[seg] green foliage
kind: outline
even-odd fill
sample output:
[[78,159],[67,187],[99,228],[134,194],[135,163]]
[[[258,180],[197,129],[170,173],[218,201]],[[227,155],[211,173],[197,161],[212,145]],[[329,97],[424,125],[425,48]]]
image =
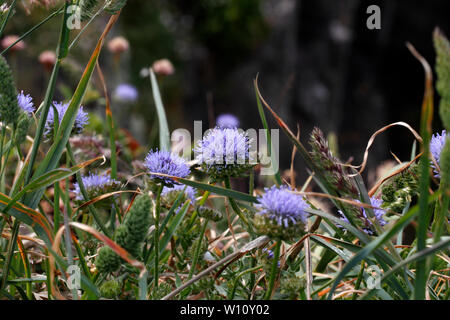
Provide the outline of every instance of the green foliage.
[[152,202],[150,196],[145,194],[136,197],[133,204],[128,212],[124,221],[120,227],[116,230],[115,239],[117,243],[136,257],[138,257],[141,249],[142,244],[146,237],[151,222]]
[[26,113],[22,112],[21,113],[18,122],[14,140],[15,144],[19,146],[20,145],[24,142],[25,142],[28,130],[32,122],[32,120]]
[[81,4],[81,20],[84,21],[89,20],[94,14],[99,4],[99,0],[83,0]]
[[98,251],[98,255],[95,261],[95,265],[97,269],[100,273],[111,273],[117,271],[119,268],[121,263],[121,259],[110,247],[104,246]]
[[411,202],[414,196],[418,195],[418,179],[419,173],[417,164],[413,164],[408,169],[404,171],[400,174],[395,176],[391,182],[386,184],[382,188],[382,198],[383,202],[382,207],[389,210],[394,212],[401,213],[407,204]]
[[7,62],[3,56],[0,56],[0,120],[8,124],[16,124],[19,118],[20,113],[20,109],[18,105],[17,98],[17,91],[15,87],[14,80],[11,71]]
[[128,0],[107,0],[107,5],[104,10],[113,15],[116,14],[126,5],[127,1]]
[[111,279],[111,280],[106,281],[100,286],[99,290],[101,295],[106,298],[109,299],[113,299],[117,298],[120,294],[122,285],[121,282],[115,279]]
[[443,191],[447,190],[447,193],[450,188],[450,138],[447,137],[447,139],[444,147],[441,153],[440,158],[440,163],[441,187]]
[[221,212],[212,208],[204,206],[201,206],[197,208],[197,209],[199,216],[212,221],[216,222],[222,219],[223,216]]
[[439,29],[436,29],[433,34],[434,45],[436,52],[436,71],[438,78],[436,85],[437,90],[441,97],[440,105],[439,110],[440,116],[445,128],[450,131],[450,44],[448,40]]

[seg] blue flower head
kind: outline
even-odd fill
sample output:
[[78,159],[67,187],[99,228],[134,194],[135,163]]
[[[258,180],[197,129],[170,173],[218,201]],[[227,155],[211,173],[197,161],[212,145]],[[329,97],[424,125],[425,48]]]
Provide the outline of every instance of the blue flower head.
[[240,125],[238,118],[231,114],[222,114],[218,116],[216,120],[216,125],[221,128],[235,128],[239,127],[239,123]]
[[[382,200],[371,196],[370,201],[372,207],[376,207],[373,209],[375,216],[375,218],[378,222],[381,227],[388,223],[384,220],[384,216],[386,212],[385,210],[381,209],[383,202]],[[361,214],[359,217],[362,221],[365,226],[363,229],[364,232],[370,235],[374,234],[372,227],[373,224],[368,217],[365,208],[361,206],[360,210]],[[342,220],[348,223],[350,223],[341,210],[338,211],[338,212]],[[359,200],[355,200],[356,202],[360,202]],[[346,229],[341,226],[338,226],[344,229]]]
[[34,108],[33,99],[29,94],[27,95],[24,94],[22,90],[17,96],[18,104],[21,109],[26,113],[29,115],[31,115],[34,111],[35,110]]
[[124,83],[117,86],[114,92],[114,97],[119,100],[125,102],[133,102],[137,100],[138,98],[138,93],[137,89],[133,86],[129,84]]
[[[446,130],[443,130],[441,134],[437,133],[436,134],[432,136],[430,143],[430,151],[432,155],[436,161],[437,165],[440,166],[440,156],[443,149],[445,145],[446,141],[450,136],[450,133],[446,133]],[[435,165],[433,161],[431,163],[432,168],[433,168],[435,173],[435,177],[440,178],[440,174],[439,170]]]
[[[102,195],[108,193],[116,191],[120,188],[120,182],[111,178],[109,175],[105,174],[100,175],[91,173],[91,174],[82,177],[82,181],[88,196],[90,200]],[[82,193],[78,181],[74,185],[75,201],[83,201],[85,200]],[[95,205],[100,207],[104,207],[108,209],[112,203],[110,198],[106,198],[95,203]]]
[[[45,129],[44,133],[47,138],[51,138],[53,134],[53,130],[55,126],[54,121],[55,123],[55,117],[54,110],[53,106],[56,107],[59,124],[61,124],[63,118],[68,108],[69,103],[64,104],[60,102],[53,102],[54,105],[50,107],[45,125]],[[77,134],[82,132],[84,127],[88,122],[89,118],[88,113],[84,112],[83,107],[84,106],[80,106],[77,114],[75,120],[73,128],[71,134]]]
[[212,178],[219,180],[225,177],[237,177],[242,175],[252,167],[253,156],[250,152],[250,146],[252,141],[245,132],[234,128],[221,128],[217,127],[208,131],[205,135],[203,139],[198,142],[194,149],[197,161]]
[[[147,155],[144,163],[149,172],[156,173],[160,173],[178,177],[184,178],[190,174],[190,170],[189,166],[185,160],[177,155],[172,153],[168,151],[155,151],[151,150]],[[151,178],[163,183],[168,186],[171,186],[178,183],[172,179],[167,177],[159,176],[150,174]]]
[[190,199],[191,203],[195,203],[196,197],[196,189],[190,186],[187,186],[180,184],[171,187],[167,186],[164,186],[164,187],[161,194],[163,197],[170,198],[174,200],[176,199],[180,192],[182,192],[185,187],[187,188],[184,192],[186,199]]
[[306,224],[308,214],[305,209],[309,208],[308,204],[303,200],[302,196],[292,193],[290,188],[286,187],[279,187],[273,186],[270,188],[265,188],[265,193],[261,196],[257,198],[259,203],[255,206],[261,209],[257,214],[265,216],[275,221],[280,226],[288,227],[289,223],[294,223],[292,224],[301,223]]
[[290,188],[285,186],[278,187],[273,185],[271,188],[265,188],[265,193],[257,198],[258,202],[255,207],[261,209],[255,214],[256,224],[261,233],[277,238],[288,239],[292,237],[303,233],[307,222],[308,213],[306,211],[309,207],[303,197],[292,192]]

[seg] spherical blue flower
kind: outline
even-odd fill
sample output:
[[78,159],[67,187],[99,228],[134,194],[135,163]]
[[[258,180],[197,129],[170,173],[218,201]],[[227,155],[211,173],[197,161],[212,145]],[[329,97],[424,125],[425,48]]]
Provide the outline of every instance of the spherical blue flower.
[[[61,124],[63,118],[67,110],[69,103],[64,104],[60,102],[53,102],[54,105],[50,107],[46,121],[44,134],[48,138],[52,137],[54,127],[55,127],[54,123],[55,119],[54,109],[53,106],[56,107],[59,124]],[[88,122],[89,118],[88,113],[83,111],[83,106],[80,106],[73,126],[72,133],[75,134],[81,133],[84,127]]]
[[[149,172],[154,173],[160,173],[174,176],[184,178],[190,174],[190,170],[189,166],[185,160],[177,155],[172,153],[168,151],[155,151],[151,150],[148,154],[145,159],[145,165]],[[177,183],[173,179],[165,177],[150,174],[151,178],[159,181],[165,184],[170,186]]]
[[133,86],[129,84],[124,83],[117,86],[114,92],[114,97],[119,100],[125,102],[133,102],[137,100],[138,98],[138,93],[137,89]]
[[[378,222],[380,226],[384,226],[387,222],[383,218],[386,212],[385,210],[381,209],[383,202],[382,200],[374,197],[370,197],[371,206],[376,208],[373,209],[375,216],[375,218]],[[370,235],[373,235],[374,233],[371,227],[373,224],[368,217],[366,211],[364,207],[361,207],[360,210],[361,210],[361,214],[360,218],[363,222],[366,227],[362,228],[364,232]],[[341,210],[337,211],[340,215],[342,220],[348,223],[350,223]],[[359,200],[355,200],[356,202],[360,202]],[[343,227],[339,225],[339,227],[343,228],[344,229]]]
[[303,199],[303,197],[292,192],[290,188],[285,186],[278,187],[273,185],[271,188],[265,188],[265,192],[262,196],[258,197],[258,203],[255,207],[262,209],[256,214],[264,216],[274,221],[280,226],[287,227],[291,224],[301,224],[306,225],[308,214],[305,210],[309,208],[309,206]]
[[[88,195],[89,195],[90,200],[101,195],[107,193],[114,191],[119,187],[120,183],[119,181],[112,179],[109,175],[105,174],[100,175],[91,173],[91,174],[82,177],[82,181]],[[75,199],[80,201],[85,200],[81,192],[80,187],[77,181],[74,185],[74,192],[76,196]]]
[[31,115],[34,111],[35,110],[34,108],[33,99],[29,94],[27,95],[24,94],[22,90],[17,96],[18,104],[21,109],[26,113],[29,115]]
[[[443,130],[441,135],[438,133],[432,136],[430,143],[430,151],[432,155],[436,161],[437,165],[440,166],[440,156],[445,144],[447,139],[450,137],[450,133],[446,133],[446,130]],[[435,177],[440,178],[440,173],[438,169],[435,165],[433,161],[431,161],[431,165],[434,170],[435,174]]]
[[216,122],[217,126],[221,128],[236,128],[239,126],[239,122],[238,118],[231,114],[222,114],[217,117]]
[[249,164],[253,161],[253,157],[250,151],[250,145],[252,141],[245,132],[234,128],[219,128],[217,127],[208,131],[204,138],[198,142],[194,149],[196,155],[196,159],[213,178],[222,178],[228,176],[238,176],[248,170],[253,165]]

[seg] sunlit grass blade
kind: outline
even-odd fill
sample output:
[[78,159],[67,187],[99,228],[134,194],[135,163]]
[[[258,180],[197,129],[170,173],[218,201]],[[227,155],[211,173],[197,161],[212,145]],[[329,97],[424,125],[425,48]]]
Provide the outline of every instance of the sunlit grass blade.
[[[33,176],[37,177],[55,168],[59,161],[68,141],[80,106],[87,89],[87,87],[96,64],[105,38],[119,17],[119,14],[111,17],[105,29],[100,37],[88,63],[66,111],[57,132],[53,143],[43,160],[36,170]],[[26,197],[25,203],[26,203],[31,207],[36,207],[42,196],[43,190],[39,190]]]
[[[430,151],[429,145],[432,133],[433,105],[433,89],[432,72],[430,67],[426,60],[416,51],[412,45],[408,43],[407,45],[412,54],[417,58],[422,65],[425,71],[425,83],[424,96],[422,106],[420,131],[423,141],[421,148],[424,160],[420,162],[420,167],[419,190],[420,195],[419,200],[419,208],[417,238],[417,251],[425,250],[426,245],[426,236],[429,220],[428,210],[429,212],[429,193],[430,177],[429,172],[430,170],[428,162]],[[416,278],[414,292],[414,299],[421,300],[425,299],[425,291],[427,275],[427,260],[421,260],[417,262]]]
[[154,73],[152,69],[150,69],[150,78],[152,89],[154,101],[156,107],[159,124],[159,139],[160,143],[159,147],[163,150],[170,151],[170,137],[168,124],[166,115],[163,103],[161,97],[157,81]]
[[[261,119],[264,128],[266,132],[267,149],[269,153],[270,151],[272,164],[276,162],[276,158],[275,158],[273,153],[272,152],[272,145],[271,136],[267,121],[262,104],[260,98],[258,94],[256,79],[254,82],[254,87],[256,98],[259,115]],[[282,184],[282,182],[279,170],[274,174],[274,176],[275,180],[278,186]],[[276,167],[278,167],[278,164],[276,164]]]

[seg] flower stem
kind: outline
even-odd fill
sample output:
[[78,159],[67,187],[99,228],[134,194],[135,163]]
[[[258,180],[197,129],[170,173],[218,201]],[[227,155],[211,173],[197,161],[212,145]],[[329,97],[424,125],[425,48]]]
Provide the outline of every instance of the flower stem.
[[197,265],[198,259],[200,253],[203,237],[205,233],[209,219],[207,219],[205,218],[200,234],[200,236],[197,242],[193,260],[189,273],[187,281],[188,279],[189,281],[192,277],[194,273],[196,265]]
[[271,271],[268,288],[264,297],[265,300],[270,300],[272,295],[272,292],[274,288],[275,280],[277,278],[278,272],[278,262],[280,254],[281,240],[278,240],[275,247],[274,255],[272,263]]
[[[230,197],[228,197],[228,199],[233,210],[239,217],[247,226],[248,227],[248,231],[252,237],[254,234],[254,232],[252,227],[244,215],[241,211],[239,207],[234,199]],[[224,180],[225,184],[225,186],[227,189],[231,189],[230,177],[226,177]]]
[[159,231],[160,209],[160,203],[161,195],[163,187],[162,183],[158,188],[156,196],[156,205],[155,220],[154,241],[155,258],[154,277],[154,291],[155,293],[158,288],[158,280],[159,276],[158,272],[159,258]]

